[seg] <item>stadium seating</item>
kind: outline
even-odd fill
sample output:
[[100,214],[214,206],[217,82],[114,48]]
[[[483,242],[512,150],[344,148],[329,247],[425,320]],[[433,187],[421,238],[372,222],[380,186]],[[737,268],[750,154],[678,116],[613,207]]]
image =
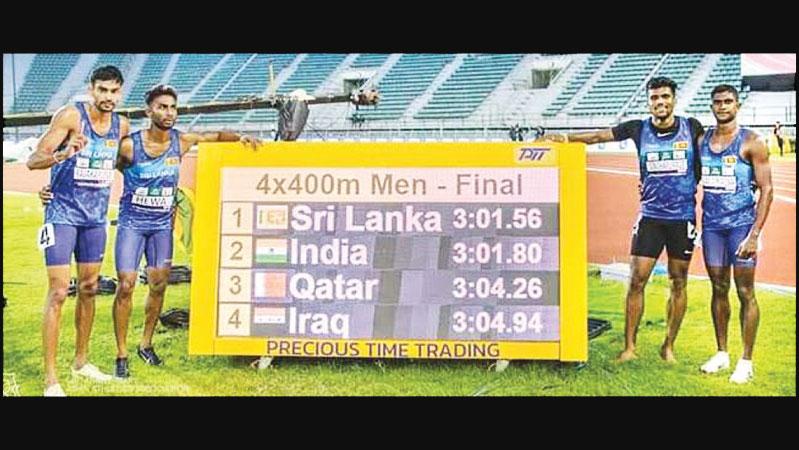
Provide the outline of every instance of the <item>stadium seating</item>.
[[358,112],[359,116],[365,120],[381,120],[396,119],[402,116],[404,112],[413,100],[424,92],[445,66],[453,60],[455,56],[451,54],[403,54],[396,63],[379,82],[378,86],[381,93],[381,98],[379,106],[375,108],[361,108]]
[[606,61],[609,56],[608,54],[590,54],[584,65],[567,83],[564,89],[546,109],[543,113],[544,116],[552,117],[558,114],[591,77],[602,64]]
[[153,86],[161,80],[171,58],[173,54],[148,54],[141,71],[133,86],[129,92],[125,100],[124,105],[129,107],[142,106],[144,99],[144,94]]
[[[277,92],[281,94],[287,94],[297,89],[304,89],[307,93],[312,95],[343,61],[347,55],[345,54],[308,54],[299,64],[295,72],[277,88]],[[276,121],[277,113],[273,110],[260,109],[255,111],[247,118],[247,122],[254,123],[267,123]]]
[[457,69],[433,94],[432,99],[414,116],[418,119],[462,118],[471,114],[519,62],[524,55],[520,54],[495,54],[491,55],[468,55]]
[[131,54],[100,54],[95,62],[84,78],[84,82],[88,83],[92,72],[97,68],[108,65],[112,65],[118,68],[122,72],[123,76],[127,73],[130,66],[135,56]]
[[[678,87],[677,97],[680,97],[681,91],[689,77],[697,68],[704,58],[705,54],[670,54],[663,65],[656,71],[655,76],[664,76],[670,78],[675,81]],[[648,114],[647,91],[643,89],[637,94],[636,98],[626,112],[627,116],[640,116]],[[686,101],[689,99],[681,100],[678,101]]]
[[381,66],[387,59],[390,55],[389,54],[363,53],[361,53],[350,66],[350,68],[355,69],[368,68],[372,68]]
[[[710,55],[701,53],[685,54],[610,54],[595,53],[587,56],[581,66],[570,72],[568,79],[550,86],[545,93],[524,92],[520,95],[491,96],[524,59],[525,54],[460,54],[459,64],[443,78],[442,71],[457,58],[455,54],[402,54],[376,79],[381,101],[377,107],[318,107],[313,118],[336,128],[363,127],[363,122],[370,121],[375,128],[394,127],[397,120],[422,130],[439,127],[443,119],[459,119],[464,127],[479,128],[478,135],[485,136],[485,127],[503,127],[508,120],[528,120],[518,114],[532,114],[532,120],[541,120],[550,127],[568,124],[613,124],[621,118],[646,116],[648,110],[644,82],[651,76],[668,76],[678,83],[679,106],[685,106],[687,115],[709,115],[710,92],[715,85],[725,82],[741,89],[741,63],[739,54]],[[277,93],[286,94],[296,89],[303,89],[313,96],[339,68],[379,70],[392,56],[387,53],[360,53],[356,55],[319,53],[303,54],[161,54],[140,56],[132,54],[99,54],[97,58],[83,58],[78,54],[36,54],[27,60],[28,69],[10,112],[42,112],[57,98],[66,98],[68,89],[77,90],[75,64],[92,64],[79,70],[87,82],[92,69],[111,63],[121,68],[131,86],[123,102],[124,107],[143,106],[143,94],[151,87],[162,80],[178,89],[180,105],[235,101],[251,96],[264,96],[269,84],[269,66],[273,68]],[[248,129],[269,130],[276,124],[277,112],[269,108],[209,114],[180,116],[180,127],[235,128],[244,124]],[[503,102],[499,108],[477,118],[474,113],[490,98]],[[513,81],[513,90],[527,89],[523,78],[530,75],[519,72]],[[743,88],[740,101],[745,101],[748,92]],[[716,61],[712,67],[703,65],[708,61]],[[133,124],[137,127],[147,123],[143,120]],[[422,137],[433,134],[420,131]],[[688,86],[690,94],[681,92]]]
[[[226,60],[223,65],[206,80],[191,99],[191,104],[199,104],[230,99],[230,93],[223,91],[234,76],[254,55],[250,53],[236,53]],[[221,113],[213,115],[201,115],[200,121],[214,117],[217,121],[212,120],[207,123],[218,123],[225,120]],[[181,122],[186,124],[190,123],[196,115],[188,115],[181,118]],[[237,115],[241,112],[233,112]]]
[[190,93],[217,64],[224,56],[224,54],[181,54],[173,71],[168,81],[179,93]]
[[[719,84],[728,84],[732,85],[741,91],[741,65],[740,54],[724,54],[719,60],[709,75],[702,84],[686,111],[688,114],[697,114],[708,113],[710,110],[710,94],[713,88]],[[745,99],[747,94],[746,92],[740,92],[740,99],[742,103]]]
[[620,112],[628,99],[633,95],[644,80],[664,55],[658,54],[621,54],[579,100],[569,115],[578,116],[589,116],[614,115]]
[[[214,81],[214,84],[224,83],[220,86],[212,86],[209,91],[218,93],[212,98],[206,101],[233,101],[252,96],[262,96],[269,86],[269,69],[270,63],[275,77],[296,58],[296,54],[246,54],[240,64],[236,61],[231,62],[237,67],[229,74],[221,77],[219,82]],[[234,124],[242,121],[248,111],[233,111],[224,113],[210,114],[202,114],[195,124],[201,125],[218,124]],[[200,91],[206,88],[204,84]],[[234,54],[235,58],[240,54]],[[225,69],[226,72],[231,69]],[[231,78],[235,73],[235,77]]]
[[16,95],[13,112],[39,112],[44,111],[49,102],[80,57],[78,54],[55,54],[41,53],[35,55],[21,87]]

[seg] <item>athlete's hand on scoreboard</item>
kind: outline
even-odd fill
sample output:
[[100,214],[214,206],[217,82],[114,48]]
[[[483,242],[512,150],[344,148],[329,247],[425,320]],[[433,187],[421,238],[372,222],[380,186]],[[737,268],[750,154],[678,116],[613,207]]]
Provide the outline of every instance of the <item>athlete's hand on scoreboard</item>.
[[539,140],[537,141],[552,142],[565,142],[565,137],[561,134],[545,134],[536,140]]
[[257,150],[257,146],[261,145],[262,141],[256,137],[255,137],[248,135],[242,135],[240,139],[240,141],[242,144],[251,146],[253,150]]
[[50,189],[52,185],[48,184],[44,186],[43,187],[38,193],[41,203],[46,206],[53,198],[53,194]]

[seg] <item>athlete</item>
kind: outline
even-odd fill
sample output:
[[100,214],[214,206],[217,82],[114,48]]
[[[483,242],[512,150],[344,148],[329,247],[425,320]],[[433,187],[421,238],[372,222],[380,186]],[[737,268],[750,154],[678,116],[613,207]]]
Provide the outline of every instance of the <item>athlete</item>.
[[[743,345],[743,353],[729,379],[733,383],[748,383],[754,376],[752,356],[759,320],[759,310],[754,290],[756,255],[773,196],[768,148],[763,138],[753,131],[738,125],[737,114],[740,106],[738,92],[734,86],[723,84],[715,87],[711,93],[713,113],[717,124],[706,132],[701,147],[703,199],[702,242],[704,260],[713,288],[711,307],[718,351],[700,369],[706,373],[715,373],[730,366],[730,358],[727,349],[727,333],[730,311],[728,295],[730,287],[730,265],[741,306],[740,317]],[[756,189],[760,191],[759,200],[755,196]]]
[[74,253],[78,272],[78,299],[75,312],[76,342],[72,373],[100,382],[110,380],[111,376],[102,372],[88,361],[89,340],[93,323],[98,280],[106,242],[107,211],[119,141],[129,133],[129,121],[113,112],[122,97],[123,76],[115,66],[102,66],[92,72],[88,89],[92,102],[66,105],[56,112],[48,128],[27,162],[27,167],[32,170],[50,169],[50,184],[52,191],[52,200],[45,209],[44,224],[39,233],[39,245],[44,251],[48,277],[48,286],[43,323],[44,396],[66,396],[57,378],[56,359],[61,311],[67,296],[70,274],[70,263]]
[[675,362],[674,345],[687,305],[687,274],[696,236],[695,197],[699,176],[698,147],[704,129],[697,119],[681,117],[674,114],[677,84],[667,77],[654,77],[647,82],[647,89],[650,118],[624,122],[615,127],[599,131],[543,136],[544,141],[596,143],[633,139],[637,148],[640,175],[641,211],[633,228],[631,246],[631,275],[626,297],[625,328],[625,347],[616,360],[622,362],[637,358],[636,339],[644,304],[644,290],[657,260],[665,246],[668,256],[668,270],[670,289],[667,312],[667,332],[660,350],[660,357],[669,362]]

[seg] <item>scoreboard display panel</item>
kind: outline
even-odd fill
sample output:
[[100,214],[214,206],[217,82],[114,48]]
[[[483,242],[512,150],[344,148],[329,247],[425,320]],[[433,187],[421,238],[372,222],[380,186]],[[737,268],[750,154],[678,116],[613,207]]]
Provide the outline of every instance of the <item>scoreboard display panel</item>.
[[291,142],[266,144],[256,152],[239,144],[200,144],[197,177],[189,353],[273,356],[403,358],[530,359],[587,360],[587,301],[585,148],[580,144],[486,143]]

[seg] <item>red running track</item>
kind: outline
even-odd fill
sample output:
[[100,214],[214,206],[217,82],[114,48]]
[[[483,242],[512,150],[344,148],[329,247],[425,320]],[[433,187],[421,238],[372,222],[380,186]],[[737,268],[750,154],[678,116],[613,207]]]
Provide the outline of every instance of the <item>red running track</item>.
[[[589,261],[595,263],[628,262],[631,232],[639,210],[637,158],[634,154],[616,154],[610,155],[588,154],[588,249]],[[763,247],[758,256],[757,281],[796,287],[796,166],[794,162],[772,161],[772,174],[775,195],[763,233]],[[691,262],[690,274],[706,275],[701,252],[697,252]],[[701,188],[698,197],[697,217],[701,219]],[[665,262],[665,251],[660,260]]]

